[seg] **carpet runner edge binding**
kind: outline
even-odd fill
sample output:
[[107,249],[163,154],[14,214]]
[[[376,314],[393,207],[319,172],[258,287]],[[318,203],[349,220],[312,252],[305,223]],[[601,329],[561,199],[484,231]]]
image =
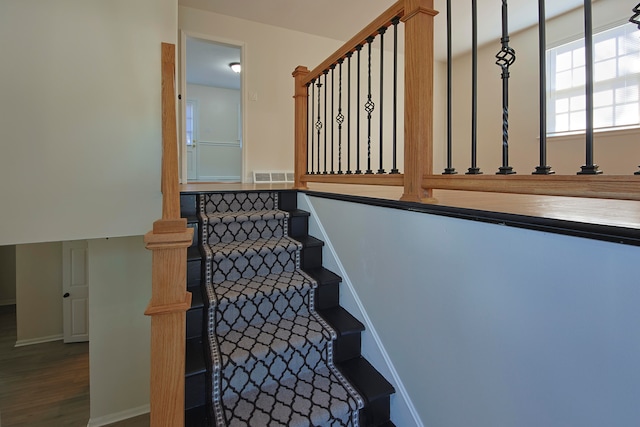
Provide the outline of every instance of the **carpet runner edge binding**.
[[359,427],[359,411],[364,405],[363,399],[333,364],[333,341],[337,334],[314,310],[315,281],[300,269],[300,243],[287,236],[288,213],[278,210],[278,193],[257,192],[253,193],[200,194],[198,201],[202,248],[205,256],[204,286],[206,295],[208,351],[210,355],[211,373],[208,383],[211,397],[211,407],[216,426],[332,426]]

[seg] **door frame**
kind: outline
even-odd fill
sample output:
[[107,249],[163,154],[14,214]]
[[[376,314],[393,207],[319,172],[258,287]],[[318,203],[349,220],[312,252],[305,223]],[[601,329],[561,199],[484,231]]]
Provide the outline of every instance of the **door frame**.
[[187,154],[185,121],[186,123],[186,96],[187,92],[186,73],[186,42],[187,38],[194,38],[214,43],[232,46],[240,49],[240,54],[242,69],[240,76],[241,81],[240,96],[241,122],[241,182],[245,183],[247,179],[245,175],[246,165],[247,128],[246,111],[247,87],[245,78],[247,66],[246,51],[246,44],[243,42],[180,29],[179,34],[179,71],[178,75],[179,83],[179,91],[181,99],[177,101],[178,103],[179,118],[178,122],[180,149],[179,148],[180,183],[184,184],[188,184],[187,173]]

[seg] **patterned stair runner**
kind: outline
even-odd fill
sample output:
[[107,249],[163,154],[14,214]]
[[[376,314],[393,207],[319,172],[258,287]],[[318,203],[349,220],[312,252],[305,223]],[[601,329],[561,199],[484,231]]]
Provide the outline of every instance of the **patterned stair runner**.
[[208,348],[211,358],[211,375],[209,379],[212,411],[217,426],[332,426],[359,427],[358,413],[363,406],[363,400],[333,365],[332,343],[337,335],[314,310],[314,290],[317,284],[299,268],[301,244],[287,236],[288,213],[277,210],[277,193],[227,193],[199,195],[199,215],[206,266],[204,280],[208,302]]

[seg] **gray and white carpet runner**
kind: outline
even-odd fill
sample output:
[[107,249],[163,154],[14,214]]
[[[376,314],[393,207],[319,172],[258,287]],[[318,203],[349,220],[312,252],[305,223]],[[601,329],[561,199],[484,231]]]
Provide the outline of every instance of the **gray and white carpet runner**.
[[317,284],[299,268],[301,244],[287,236],[288,213],[278,210],[277,192],[208,194],[199,196],[199,213],[206,266],[204,278],[208,303],[208,349],[211,359],[211,374],[209,382],[213,412],[216,426],[252,426],[330,426],[359,427],[358,414],[363,405],[363,400],[333,365],[332,344],[336,334],[314,310],[314,290]]

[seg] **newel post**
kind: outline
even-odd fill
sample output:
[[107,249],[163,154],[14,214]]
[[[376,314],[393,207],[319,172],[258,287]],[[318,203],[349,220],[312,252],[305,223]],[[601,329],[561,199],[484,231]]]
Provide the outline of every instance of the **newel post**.
[[191,304],[191,295],[186,289],[187,248],[192,244],[193,229],[187,228],[186,219],[180,218],[176,120],[175,75],[175,45],[162,43],[162,182],[163,204],[162,219],[153,223],[153,230],[147,233],[144,238],[147,249],[152,250],[152,297],[144,315],[151,316],[150,427],[182,427],[184,423],[184,400],[186,325],[186,312]]
[[405,25],[405,110],[404,171],[404,193],[400,200],[418,202],[432,198],[432,189],[422,189],[422,180],[425,175],[433,175],[433,103],[434,57],[433,53],[434,41],[434,18],[438,13],[433,7],[433,0],[405,0],[405,13],[402,19]]
[[308,150],[307,146],[308,128],[308,89],[307,85],[303,84],[304,79],[308,76],[309,72],[308,68],[303,66],[298,66],[292,74],[294,78],[295,121],[294,130],[294,188],[299,189],[308,189],[303,177],[307,174],[307,160]]

